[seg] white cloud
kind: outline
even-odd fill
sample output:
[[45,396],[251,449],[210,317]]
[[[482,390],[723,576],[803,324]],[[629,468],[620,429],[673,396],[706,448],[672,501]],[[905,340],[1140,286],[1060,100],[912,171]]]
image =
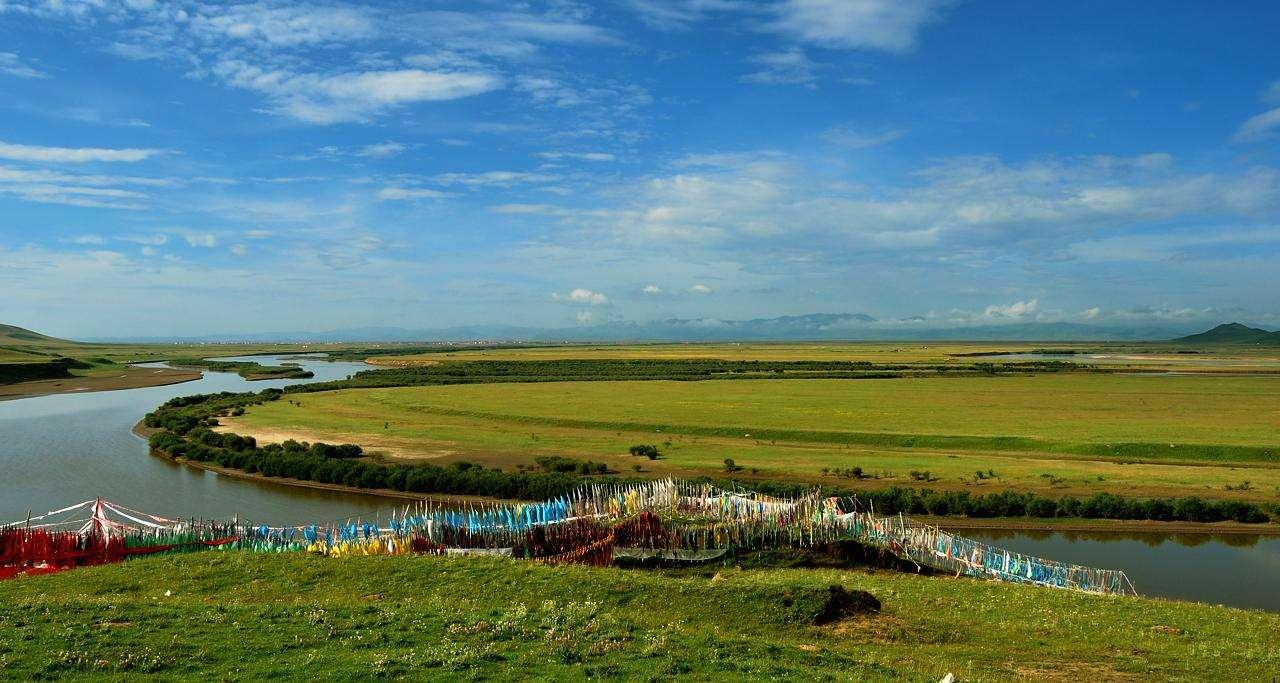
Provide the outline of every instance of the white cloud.
[[479,173],[448,173],[436,175],[434,181],[443,185],[460,185],[470,187],[493,186],[507,186],[525,183],[539,183],[555,181],[557,177],[552,175],[528,172],[498,171]]
[[233,255],[242,257],[248,254],[248,250],[245,244],[234,244],[230,247],[230,251]]
[[0,142],[0,158],[13,160],[33,162],[61,163],[120,162],[131,163],[141,161],[161,153],[155,149],[126,149],[47,147]]
[[9,52],[0,52],[0,74],[20,78],[33,79],[48,78],[47,74],[23,62],[17,54]]
[[199,39],[212,43],[228,39],[284,47],[345,42],[367,39],[376,35],[373,19],[363,10],[350,7],[297,4],[273,5],[261,2],[227,5],[201,4],[188,23],[190,32]]
[[59,241],[62,241],[70,244],[81,245],[101,245],[105,244],[105,240],[101,235],[88,234],[76,236]]
[[595,162],[606,162],[615,160],[615,155],[610,153],[596,152],[560,152],[541,152],[537,154],[540,157],[551,160],[570,159]]
[[829,48],[871,50],[899,53],[911,51],[916,47],[919,34],[924,26],[940,18],[940,9],[950,3],[946,0],[785,0],[777,9],[778,17],[770,28],[798,40]]
[[210,233],[193,233],[185,235],[185,239],[188,244],[193,247],[208,248],[212,248],[217,246],[218,240],[216,236]]
[[91,208],[104,208],[130,210],[143,210],[147,195],[135,191],[112,188],[36,183],[5,184],[0,182],[0,194],[10,194],[30,202],[53,204]]
[[993,319],[1022,319],[1035,314],[1038,308],[1038,299],[1031,299],[1026,301],[1020,301],[1005,305],[993,305],[986,307],[982,316]]
[[642,290],[643,293],[650,295],[658,295],[662,294],[663,290],[655,284],[650,284],[645,286]]
[[496,213],[514,215],[523,215],[546,214],[557,213],[557,208],[553,206],[545,204],[534,204],[512,203],[494,206],[490,209]]
[[1280,106],[1246,120],[1237,130],[1233,137],[1233,141],[1245,143],[1250,142],[1258,142],[1270,139],[1275,129],[1280,126]]
[[374,144],[363,146],[358,153],[359,156],[378,158],[384,158],[398,155],[408,149],[407,145],[401,143],[390,141]]
[[883,145],[898,140],[906,133],[902,130],[889,130],[873,133],[863,132],[848,126],[836,126],[825,131],[819,136],[825,141],[835,145],[852,149],[863,149]]
[[405,201],[428,199],[441,199],[450,196],[449,194],[441,191],[423,188],[387,187],[380,190],[377,195],[380,200]]
[[116,56],[133,61],[139,61],[155,59],[160,59],[166,56],[164,51],[151,46],[134,43],[114,42],[105,48],[105,51]]
[[167,235],[160,233],[146,235],[129,235],[117,236],[113,239],[142,245],[159,246],[166,244],[169,239]]
[[[609,30],[584,22],[578,18],[583,12],[561,12],[553,15],[516,11],[494,12],[441,10],[402,15],[389,30],[415,42],[467,55],[472,55],[492,60],[524,61],[534,57],[543,43],[592,46],[619,45],[623,42]],[[505,3],[512,8],[525,4]]]
[[811,61],[803,51],[796,47],[785,51],[759,54],[752,57],[748,60],[763,67],[760,71],[747,74],[740,78],[744,82],[771,85],[811,85],[816,79],[817,64]]
[[609,303],[608,297],[602,293],[583,288],[576,288],[565,295],[555,294],[551,295],[553,299],[564,300],[574,303],[593,305],[604,305]]
[[425,71],[418,69],[343,72],[331,74],[299,73],[284,69],[264,69],[241,60],[227,59],[216,64],[210,71],[217,77],[234,86],[264,94],[273,102],[271,112],[310,123],[325,124],[365,120],[400,105],[423,102],[451,100],[478,95],[501,87],[502,79],[488,72]]
[[585,235],[638,249],[670,248],[728,250],[749,259],[764,246],[823,260],[826,254],[905,252],[936,259],[978,259],[978,254],[1060,255],[1067,245],[1103,231],[1119,231],[1176,219],[1237,216],[1262,218],[1280,210],[1280,172],[1262,167],[1232,176],[1176,174],[1170,158],[1159,153],[1128,158],[1102,157],[1039,160],[1012,167],[993,157],[969,157],[945,160],[915,172],[911,183],[873,188],[816,174],[803,161],[774,153],[694,155],[672,164],[668,172],[606,188],[601,195],[617,199],[603,207],[539,208]]
[[175,184],[172,180],[165,178],[148,178],[150,177],[68,173],[59,171],[27,169],[8,166],[0,166],[0,183],[8,184],[21,183],[31,183],[74,184],[93,187],[106,187],[127,185],[153,187],[167,187]]
[[575,319],[578,324],[586,325],[592,322],[594,318],[594,314],[590,311],[583,310],[576,313]]
[[747,9],[748,6],[738,0],[623,0],[624,5],[638,14],[643,22],[654,28],[669,30],[687,30],[695,23],[703,20],[712,13]]
[[688,289],[689,293],[704,295],[709,294],[713,292],[712,288],[706,285],[702,284],[695,284]]

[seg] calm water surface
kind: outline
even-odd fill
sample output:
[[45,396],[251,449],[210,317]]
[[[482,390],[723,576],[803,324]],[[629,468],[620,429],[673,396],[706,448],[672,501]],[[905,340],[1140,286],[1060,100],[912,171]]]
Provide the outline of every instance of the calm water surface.
[[182,516],[227,517],[239,514],[243,518],[281,523],[334,519],[392,507],[396,502],[389,499],[257,483],[220,476],[151,456],[146,441],[130,431],[143,415],[172,397],[223,391],[255,391],[292,384],[340,379],[370,367],[362,363],[325,361],[313,356],[245,357],[262,363],[297,362],[316,374],[313,379],[247,381],[233,373],[205,372],[200,380],[166,386],[102,392],[64,394],[0,401],[0,469],[5,485],[0,488],[0,524],[24,518],[29,510],[37,514],[99,496],[154,514]]
[[1280,612],[1280,537],[1238,534],[1130,534],[1111,532],[1042,532],[987,530],[965,530],[958,533],[1012,550],[1074,564],[1124,570],[1141,595],[1174,598]]
[[[370,366],[361,363],[324,361],[314,356],[248,357],[266,364],[294,361],[315,373],[311,380],[273,380],[249,382],[232,373],[205,372],[201,380],[168,386],[93,393],[63,394],[0,402],[0,465],[5,486],[0,487],[0,523],[21,520],[29,510],[37,514],[99,496],[139,509],[167,516],[240,517],[258,521],[286,524],[331,520],[383,511],[397,505],[393,500],[355,494],[319,491],[233,479],[180,465],[150,455],[145,441],[130,431],[143,415],[171,397],[222,391],[253,391],[299,383],[341,379]],[[1164,536],[1111,533],[1058,533],[977,530],[961,532],[1003,547],[1048,558],[1085,565],[1124,569],[1142,594],[1280,611],[1280,538],[1205,534]]]

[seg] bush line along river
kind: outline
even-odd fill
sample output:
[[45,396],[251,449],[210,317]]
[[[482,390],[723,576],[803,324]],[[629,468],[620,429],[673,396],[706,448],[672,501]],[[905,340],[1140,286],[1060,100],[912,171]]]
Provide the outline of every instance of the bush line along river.
[[[272,523],[296,523],[372,515],[396,505],[389,499],[352,493],[330,492],[224,477],[148,455],[148,444],[131,430],[143,415],[170,398],[201,393],[259,391],[265,388],[342,379],[371,366],[358,362],[322,360],[311,355],[218,359],[257,361],[271,366],[294,361],[315,375],[311,379],[249,381],[231,372],[205,372],[201,379],[183,384],[94,393],[68,393],[0,402],[0,459],[9,483],[0,502],[0,523],[23,519],[29,511],[36,514],[98,496],[161,515],[247,518]],[[973,530],[961,532],[1012,549],[1064,561],[1127,570],[1141,593],[1280,611],[1280,591],[1274,590],[1272,578],[1280,571],[1280,538],[1243,535],[1182,534],[1175,536],[1099,532],[1081,533]]]

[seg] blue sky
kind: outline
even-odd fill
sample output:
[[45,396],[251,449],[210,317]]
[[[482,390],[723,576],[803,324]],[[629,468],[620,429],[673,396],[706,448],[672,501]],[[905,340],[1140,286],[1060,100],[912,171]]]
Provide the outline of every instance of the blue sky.
[[958,326],[1038,321],[1130,324],[1243,320],[1280,327],[1280,7],[1273,2],[1009,3],[920,0],[638,0],[317,4],[0,0],[0,320],[68,336],[133,336],[343,328],[376,325],[428,328],[481,323],[566,326],[675,317],[746,318],[817,312],[863,312],[895,325]]

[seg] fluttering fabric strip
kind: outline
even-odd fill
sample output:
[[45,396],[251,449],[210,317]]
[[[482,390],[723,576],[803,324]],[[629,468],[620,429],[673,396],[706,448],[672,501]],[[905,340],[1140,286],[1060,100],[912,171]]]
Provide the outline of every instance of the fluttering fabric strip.
[[[998,548],[901,516],[878,516],[852,498],[822,497],[818,489],[792,500],[671,479],[638,483],[588,485],[562,497],[535,503],[471,503],[462,506],[425,501],[367,520],[358,518],[293,526],[158,517],[103,500],[85,502],[0,529],[0,578],[119,561],[134,555],[203,550],[246,550],[260,552],[307,552],[334,557],[413,554],[501,555],[556,564],[608,565],[617,556],[697,560],[735,551],[788,547],[803,548],[847,539],[881,549],[918,565],[969,576],[1101,594],[1135,594],[1132,584],[1123,571],[1071,565]],[[58,515],[85,514],[90,517],[58,520]]]

